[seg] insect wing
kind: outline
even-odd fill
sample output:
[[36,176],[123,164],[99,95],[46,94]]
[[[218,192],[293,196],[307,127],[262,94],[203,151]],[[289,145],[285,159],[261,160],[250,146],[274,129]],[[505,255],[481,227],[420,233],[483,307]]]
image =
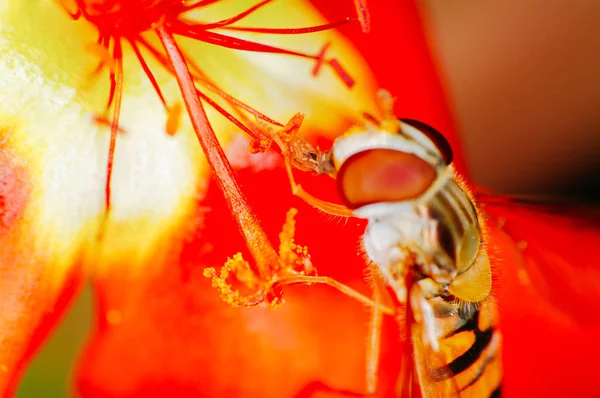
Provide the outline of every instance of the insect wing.
[[[600,323],[600,318],[591,315],[600,313],[600,207],[588,207],[582,206],[574,208],[573,204],[534,202],[518,199],[485,196],[481,196],[478,201],[487,218],[492,221],[490,229],[497,229],[492,233],[507,234],[522,257],[517,269],[504,269],[503,272],[516,272],[521,283],[534,291],[556,309],[579,323]],[[502,248],[495,255],[492,241],[491,255],[503,259]]]
[[582,397],[600,397],[600,387],[597,382],[597,367],[592,364],[595,358],[600,358],[600,346],[598,340],[600,325],[597,318],[600,310],[600,265],[597,260],[600,243],[600,237],[597,208],[542,202],[535,203],[519,199],[484,196],[479,202],[484,217],[490,221],[485,235],[496,278],[495,287],[503,336],[503,359],[504,365],[503,393],[507,396]]

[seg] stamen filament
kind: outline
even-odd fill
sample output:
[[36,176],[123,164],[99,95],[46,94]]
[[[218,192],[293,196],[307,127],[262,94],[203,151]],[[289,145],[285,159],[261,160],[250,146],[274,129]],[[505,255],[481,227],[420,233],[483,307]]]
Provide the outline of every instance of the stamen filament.
[[112,120],[107,165],[107,173],[105,189],[105,200],[106,214],[110,213],[111,203],[111,186],[117,135],[119,131],[119,125],[120,113],[122,104],[123,84],[122,48],[121,47],[120,41],[116,40],[114,49],[115,69],[116,69],[114,74],[111,73],[112,78],[110,82],[115,81],[115,101]]
[[[215,85],[209,81],[198,65],[193,62],[191,57],[184,56],[188,63],[188,64],[195,73],[192,73],[193,79],[198,83],[230,103],[248,112],[258,118],[274,125],[282,127],[283,124],[267,116],[248,105],[221,90]],[[170,65],[168,59],[149,43],[144,39],[141,38],[137,41],[142,44],[159,63],[170,72],[173,73],[173,70]]]
[[198,2],[198,3],[183,7],[182,12],[186,12],[194,9],[207,6],[218,2],[222,0],[202,0]]
[[228,112],[209,97],[202,93],[201,91],[197,90],[198,95],[205,101],[221,114],[243,131],[247,134],[254,139],[257,139],[257,135],[242,123],[233,116],[232,114]]
[[180,50],[173,36],[165,27],[161,26],[156,29],[157,34],[164,48],[179,85],[183,99],[195,131],[219,187],[223,193],[228,206],[252,256],[255,260],[255,266],[259,276],[265,280],[271,279],[273,269],[277,268],[279,263],[277,255],[260,225],[257,218],[248,205],[238,184],[233,175],[233,170],[223,151],[209,122],[196,89],[192,75]]
[[139,49],[139,48],[134,40],[128,40],[141,66],[147,77],[150,81],[153,87],[160,99],[165,108],[168,108],[166,101],[163,95],[159,85],[154,76],[152,72],[148,66]]
[[[192,74],[194,80],[197,80],[207,88],[223,98],[231,104],[236,105],[261,119],[278,126],[282,126],[281,123],[271,119],[231,96],[225,93],[217,87],[207,81],[201,69],[192,62],[190,58],[184,55],[184,59],[187,59],[189,65],[192,69],[196,70],[196,74]],[[211,106],[252,138],[256,139],[258,135],[209,97],[197,89],[198,95]],[[169,72],[174,73],[173,69],[170,67],[168,59],[144,39],[140,39],[139,41],[163,67],[167,69]]]
[[302,28],[268,28],[250,27],[228,26],[221,27],[218,29],[234,31],[243,31],[256,33],[277,34],[301,34],[314,33],[336,28],[340,26],[355,22],[358,20],[355,18],[346,18],[346,19],[330,23]]
[[[210,44],[242,51],[281,54],[289,55],[313,60],[323,63],[323,53],[315,55],[281,48],[251,41],[210,31],[205,30],[202,25],[196,25],[184,20],[178,20],[170,25],[174,34],[205,42]],[[354,85],[354,81],[349,74],[334,57],[326,62],[344,83],[350,88]]]
[[369,33],[371,29],[371,20],[369,11],[367,5],[367,0],[354,0],[355,6],[357,13],[359,22],[361,26],[363,33]]
[[179,35],[223,47],[244,51],[270,53],[292,55],[304,58],[316,59],[316,56],[291,50],[288,50],[272,46],[218,33],[204,30],[202,25],[194,25],[188,24],[183,21],[173,25],[173,33]]
[[218,28],[230,25],[243,19],[269,3],[273,0],[263,0],[246,10],[232,17],[223,20],[208,24],[204,24],[202,25],[204,29],[209,29]]

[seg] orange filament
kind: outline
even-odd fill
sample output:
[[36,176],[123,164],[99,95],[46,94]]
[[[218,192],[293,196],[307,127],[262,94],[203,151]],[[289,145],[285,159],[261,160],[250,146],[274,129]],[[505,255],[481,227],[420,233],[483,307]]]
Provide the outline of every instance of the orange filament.
[[[231,36],[207,30],[202,25],[185,23],[185,21],[178,21],[171,26],[174,34],[225,47],[238,50],[254,52],[269,53],[291,55],[304,58],[312,59],[318,62],[322,62],[319,54],[315,55],[296,51],[288,50]],[[326,62],[339,77],[349,88],[352,87],[351,81],[348,74],[336,59],[331,59]]]
[[364,33],[369,33],[371,28],[370,15],[367,4],[367,0],[354,0],[355,6],[357,12],[358,20]]
[[208,161],[217,178],[217,182],[226,199],[229,209],[237,224],[255,261],[259,275],[266,278],[270,277],[270,269],[278,263],[276,253],[271,246],[265,233],[260,226],[258,220],[248,205],[233,175],[233,169],[228,161],[206,116],[203,106],[199,97],[191,74],[181,52],[172,35],[164,27],[160,27],[156,31],[172,64],[190,119]]
[[137,44],[135,40],[128,40],[142,68],[152,85],[159,98],[163,105],[167,108],[166,102],[157,81],[142,55]]
[[111,184],[117,135],[119,130],[118,120],[119,121],[122,102],[123,73],[121,47],[120,42],[115,42],[114,53],[116,68],[115,73],[111,73],[111,82],[115,81],[114,89],[111,89],[111,93],[109,103],[112,102],[112,98],[115,97],[115,103],[113,111],[113,118],[111,126],[110,138],[107,165],[107,173],[105,187],[105,201],[106,213],[109,214],[111,202]]

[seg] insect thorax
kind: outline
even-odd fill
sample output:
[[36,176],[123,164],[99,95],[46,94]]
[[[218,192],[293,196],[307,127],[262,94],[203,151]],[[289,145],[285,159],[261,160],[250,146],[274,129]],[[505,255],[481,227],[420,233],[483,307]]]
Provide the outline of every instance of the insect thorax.
[[476,259],[481,245],[481,235],[476,211],[470,198],[455,180],[453,167],[449,167],[425,194],[416,200],[408,202],[372,204],[356,210],[357,215],[367,217],[369,221],[363,240],[365,249],[369,257],[380,269],[385,278],[397,287],[399,299],[405,297],[405,281],[410,271],[412,279],[432,278],[444,291],[456,276],[468,269]]

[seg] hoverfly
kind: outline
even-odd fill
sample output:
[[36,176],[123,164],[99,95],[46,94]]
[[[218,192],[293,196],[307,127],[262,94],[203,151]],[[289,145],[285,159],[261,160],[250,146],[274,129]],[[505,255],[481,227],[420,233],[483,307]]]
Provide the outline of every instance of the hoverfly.
[[[384,117],[380,120],[366,113],[364,123],[355,125],[333,142],[331,150],[317,150],[298,134],[303,118],[299,114],[278,132],[271,131],[271,139],[250,148],[253,152],[267,150],[273,141],[279,146],[294,194],[319,210],[335,216],[364,218],[368,223],[362,242],[373,274],[373,300],[329,277],[318,276],[304,248],[294,244],[289,229],[280,249],[280,267],[269,279],[253,275],[242,258],[231,257],[218,275],[212,267],[205,271],[226,302],[235,306],[252,307],[264,302],[282,303],[282,286],[296,284],[326,284],[372,308],[368,339],[365,392],[351,393],[319,383],[309,385],[301,391],[336,391],[353,396],[371,396],[377,394],[381,323],[384,314],[396,316],[400,329],[406,332],[411,344],[405,344],[396,396],[453,397],[496,397],[508,386],[515,390],[505,377],[508,372],[503,366],[502,349],[512,331],[512,344],[522,345],[523,330],[499,328],[499,309],[503,296],[495,297],[492,287],[492,268],[500,270],[498,254],[493,246],[498,233],[512,241],[511,246],[518,254],[518,279],[530,298],[549,304],[537,315],[552,318],[546,325],[559,326],[557,334],[548,331],[532,338],[547,340],[570,333],[588,342],[600,328],[594,325],[590,332],[580,332],[577,325],[594,322],[593,314],[600,312],[598,255],[589,251],[573,251],[569,245],[560,246],[560,241],[573,241],[573,234],[585,248],[600,247],[598,227],[586,212],[578,213],[552,203],[494,196],[471,189],[454,169],[452,148],[442,134],[426,124],[415,120],[394,118],[391,94],[381,91],[379,100]],[[343,205],[326,202],[311,195],[295,182],[293,168],[335,177]],[[255,294],[245,297],[227,281],[231,276],[247,287],[259,287]],[[551,368],[564,374],[570,370],[551,362]],[[518,358],[535,366],[536,357]],[[571,358],[578,359],[577,351],[570,351]],[[548,350],[561,348],[554,344]]]
[[[413,341],[404,354],[402,375],[399,379],[399,395],[410,394],[413,386],[419,386],[422,396],[496,397],[500,395],[502,375],[501,346],[502,337],[497,326],[497,310],[492,294],[492,273],[484,239],[485,234],[471,194],[454,170],[450,145],[438,131],[419,121],[391,117],[393,101],[387,93],[381,91],[381,102],[385,107],[386,119],[379,121],[368,114],[364,124],[355,126],[335,140],[330,150],[323,152],[316,150],[303,140],[295,137],[274,137],[286,159],[287,169],[294,193],[315,207],[331,214],[368,219],[368,224],[363,239],[364,249],[386,291],[398,308],[405,307],[404,326]],[[309,194],[294,182],[292,167],[331,175],[336,179],[343,206],[324,202]],[[367,377],[367,394],[375,394],[376,378],[375,374]],[[377,358],[372,358],[366,367],[375,373]],[[378,323],[376,315],[371,322]]]

